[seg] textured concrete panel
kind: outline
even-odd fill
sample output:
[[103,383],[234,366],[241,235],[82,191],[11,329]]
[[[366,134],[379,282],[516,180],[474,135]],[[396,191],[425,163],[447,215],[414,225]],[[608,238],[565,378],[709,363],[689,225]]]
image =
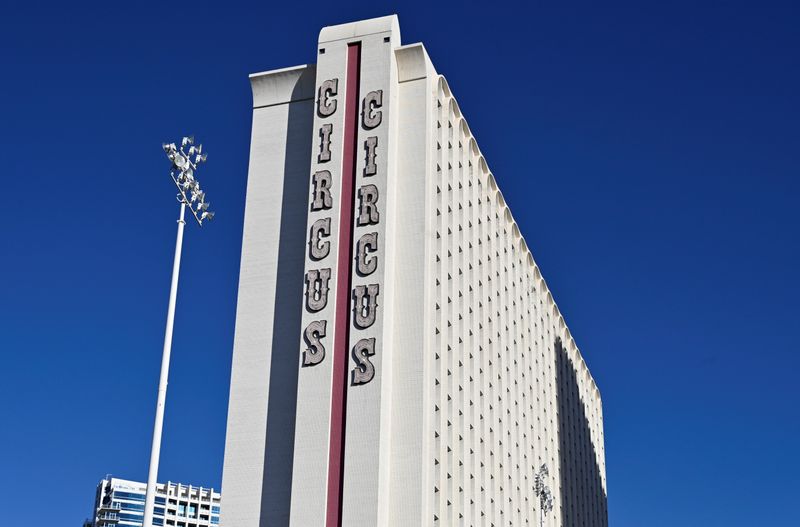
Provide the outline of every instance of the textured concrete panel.
[[302,267],[305,249],[306,205],[313,105],[308,96],[309,77],[314,77],[314,67],[300,67],[252,76],[255,105],[263,104],[254,110],[242,251],[223,478],[225,506],[221,524],[249,527],[288,524],[293,455],[297,373],[296,338],[300,331]]

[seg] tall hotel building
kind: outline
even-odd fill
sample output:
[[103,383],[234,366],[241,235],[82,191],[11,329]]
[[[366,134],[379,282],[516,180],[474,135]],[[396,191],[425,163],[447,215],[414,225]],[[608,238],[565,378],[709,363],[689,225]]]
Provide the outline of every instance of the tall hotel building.
[[533,478],[541,464],[548,465],[554,508],[543,520],[546,526],[607,526],[601,397],[445,79],[436,72],[422,44],[401,45],[398,19],[393,16],[324,28],[320,33],[316,63],[252,75],[253,122],[223,479],[224,499],[221,522],[232,527],[433,526],[437,525],[538,526],[541,512]]

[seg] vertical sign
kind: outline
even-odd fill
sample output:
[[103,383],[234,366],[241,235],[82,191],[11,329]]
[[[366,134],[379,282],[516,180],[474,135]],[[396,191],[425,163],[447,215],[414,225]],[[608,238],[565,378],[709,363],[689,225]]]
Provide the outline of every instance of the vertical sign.
[[389,95],[394,73],[393,48],[399,41],[396,16],[373,20],[374,27],[335,26],[324,30],[320,37],[317,72],[312,164],[308,214],[307,249],[304,290],[303,329],[301,339],[291,516],[292,526],[319,525],[339,527],[343,524],[373,525],[377,523],[380,437],[389,430],[382,423],[381,402],[384,389],[381,368],[388,332],[384,327],[389,303],[385,280],[387,273],[386,242],[389,217]]
[[349,525],[376,525],[381,523],[379,496],[388,497],[388,490],[380,492],[381,474],[388,466],[389,404],[392,288],[392,225],[394,215],[392,190],[393,166],[391,155],[393,93],[396,89],[394,46],[399,43],[399,30],[394,26],[386,30],[362,36],[359,99],[355,110],[356,126],[355,208],[353,226],[353,245],[350,300],[351,304],[347,413],[344,452],[342,512],[343,523]]
[[340,317],[347,315],[347,292],[349,288],[349,260],[353,195],[352,168],[347,169],[345,141],[349,91],[358,85],[347,78],[349,54],[346,44],[325,42],[321,37],[316,72],[315,108],[312,142],[310,179],[307,214],[305,277],[302,291],[297,292],[303,295],[302,333],[299,337],[299,370],[291,501],[291,526],[303,527],[310,525],[325,525],[329,506],[338,508],[340,491],[329,484],[339,482],[339,477],[330,482],[329,473],[335,473],[341,465],[341,448],[343,437],[344,390],[335,381],[346,368],[346,356],[347,322]]
[[347,346],[350,321],[349,298],[352,244],[352,231],[350,227],[353,216],[353,190],[355,171],[355,118],[354,111],[358,98],[361,43],[350,43],[347,48],[345,113],[344,120],[341,207],[341,226],[339,234],[339,248],[338,267],[342,278],[336,285],[336,336],[334,346],[331,406],[326,523],[327,527],[338,527],[341,523],[342,472],[344,457],[346,406],[347,402],[346,375],[348,360]]

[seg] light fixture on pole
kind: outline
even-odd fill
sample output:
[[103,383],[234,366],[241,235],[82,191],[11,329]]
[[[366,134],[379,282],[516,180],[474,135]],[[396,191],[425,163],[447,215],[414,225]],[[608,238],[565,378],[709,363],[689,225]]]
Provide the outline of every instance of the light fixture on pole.
[[194,137],[183,137],[179,148],[175,143],[163,144],[162,147],[172,164],[170,174],[179,192],[177,199],[180,204],[180,212],[173,267],[167,319],[158,391],[156,411],[146,492],[143,527],[153,527],[153,519],[163,422],[171,349],[175,309],[183,236],[185,211],[187,206],[200,226],[207,220],[213,219],[215,213],[209,210],[210,203],[205,200],[205,193],[201,190],[196,175],[199,165],[206,161],[207,156],[202,150],[202,145],[194,146]]
[[208,210],[210,203],[205,201],[205,193],[201,190],[195,174],[200,164],[206,162],[207,154],[203,153],[203,145],[194,146],[194,136],[183,138],[179,149],[174,143],[161,145],[172,164],[170,174],[179,191],[177,198],[183,207],[188,205],[198,223],[202,226],[203,221],[213,219],[214,213]]
[[534,476],[534,493],[539,498],[540,512],[540,526],[544,525],[544,518],[553,508],[553,497],[550,489],[545,482],[545,481],[549,474],[548,468],[546,464],[543,464]]

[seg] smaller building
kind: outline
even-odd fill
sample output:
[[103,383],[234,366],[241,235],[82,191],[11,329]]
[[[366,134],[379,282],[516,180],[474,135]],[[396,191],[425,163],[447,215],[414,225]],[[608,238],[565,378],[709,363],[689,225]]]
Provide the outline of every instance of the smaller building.
[[[221,494],[212,489],[176,483],[157,484],[153,522],[154,526],[185,527],[219,527],[220,502]],[[146,483],[126,480],[107,476],[98,484],[95,500],[93,521],[88,522],[89,527],[141,527],[143,523],[146,487]]]

